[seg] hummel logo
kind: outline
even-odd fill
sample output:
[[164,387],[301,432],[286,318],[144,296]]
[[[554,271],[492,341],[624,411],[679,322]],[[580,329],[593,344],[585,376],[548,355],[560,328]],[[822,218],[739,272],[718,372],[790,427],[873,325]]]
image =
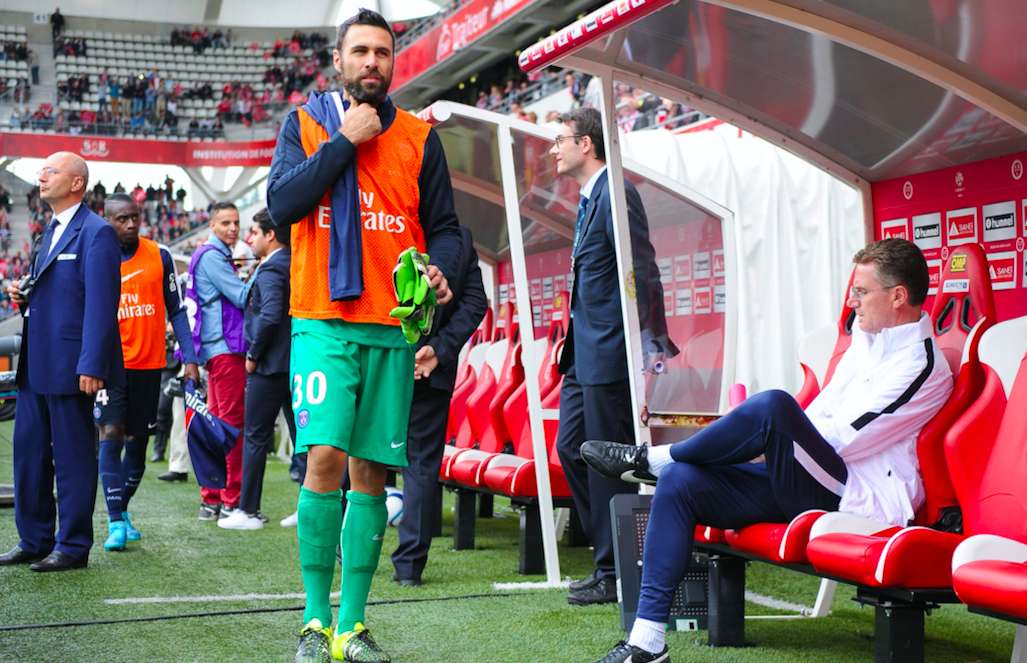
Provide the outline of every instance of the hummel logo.
[[124,283],[138,275],[144,272],[145,270],[141,269],[121,277],[121,283]]
[[374,534],[371,538],[371,540],[376,542],[383,541],[383,536],[379,534]]
[[404,442],[398,442],[394,441],[390,443],[391,448],[396,449],[400,448],[401,447],[406,443]]

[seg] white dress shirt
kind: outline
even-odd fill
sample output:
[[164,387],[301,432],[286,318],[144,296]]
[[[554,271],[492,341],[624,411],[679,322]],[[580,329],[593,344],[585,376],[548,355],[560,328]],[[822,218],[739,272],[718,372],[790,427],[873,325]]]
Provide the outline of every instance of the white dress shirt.
[[925,313],[918,322],[885,329],[875,334],[867,334],[855,326],[851,345],[839,362],[832,379],[805,411],[809,419],[845,462],[849,476],[841,495],[840,510],[896,525],[907,525],[925,498],[916,451],[916,442],[919,432],[944,404],[953,389],[952,374],[943,354],[933,341],[931,320]]
[[54,216],[58,223],[54,229],[49,249],[50,253],[56,247],[60,238],[82,203],[77,203]]

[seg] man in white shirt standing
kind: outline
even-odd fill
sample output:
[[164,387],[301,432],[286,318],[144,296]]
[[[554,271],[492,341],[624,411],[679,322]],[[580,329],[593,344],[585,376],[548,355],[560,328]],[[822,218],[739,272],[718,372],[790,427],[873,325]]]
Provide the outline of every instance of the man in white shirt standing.
[[839,363],[831,381],[804,412],[791,395],[778,389],[759,393],[716,422],[683,442],[652,448],[589,441],[582,446],[582,458],[602,474],[656,484],[644,549],[642,583],[637,617],[628,640],[618,643],[600,662],[670,663],[664,635],[673,593],[681,581],[691,555],[693,528],[698,521],[719,528],[738,528],[758,522],[786,522],[808,509],[842,510],[894,525],[905,526],[925,499],[915,447],[918,432],[944,404],[954,386],[949,366],[933,341],[931,319],[921,310],[928,291],[928,267],[919,249],[910,241],[892,238],[873,243],[857,253],[849,303],[858,316],[851,345]]

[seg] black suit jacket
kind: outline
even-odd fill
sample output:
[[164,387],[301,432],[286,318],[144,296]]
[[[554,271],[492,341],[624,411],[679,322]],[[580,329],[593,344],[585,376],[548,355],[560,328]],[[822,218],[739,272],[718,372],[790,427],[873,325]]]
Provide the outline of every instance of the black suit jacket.
[[290,283],[290,247],[283,247],[260,265],[253,277],[254,281],[248,292],[245,314],[245,335],[249,348],[247,357],[257,362],[256,374],[269,375],[289,372],[291,320],[289,315]]
[[449,303],[438,308],[431,335],[421,341],[417,349],[427,344],[433,347],[440,363],[428,379],[431,387],[451,392],[454,387],[460,350],[481,322],[488,304],[483,286],[482,277],[471,233],[468,229],[461,227],[461,251],[458,271],[448,281],[454,296]]
[[[574,281],[571,296],[571,313],[570,329],[560,361],[560,371],[566,373],[573,364],[579,383],[587,385],[607,384],[628,379],[623,322],[615,250],[611,203],[609,194],[608,173],[604,172],[598,179],[589,199],[584,225],[578,247],[573,256]],[[668,337],[663,302],[663,290],[654,250],[649,238],[648,222],[641,198],[634,186],[625,180],[625,188],[640,326],[643,337],[643,352],[663,352],[667,358],[677,354],[677,349]]]

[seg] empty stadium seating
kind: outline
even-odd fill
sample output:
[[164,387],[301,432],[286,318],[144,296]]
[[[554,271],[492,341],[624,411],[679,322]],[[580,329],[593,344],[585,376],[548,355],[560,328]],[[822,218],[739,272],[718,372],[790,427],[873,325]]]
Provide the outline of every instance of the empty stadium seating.
[[[506,496],[521,512],[520,573],[538,573],[542,570],[541,535],[539,528],[538,499],[534,448],[528,413],[527,384],[525,380],[522,351],[524,343],[536,343],[541,349],[541,362],[537,375],[544,416],[543,421],[547,466],[552,497],[558,505],[571,506],[570,492],[555,450],[561,377],[557,368],[569,322],[568,296],[565,291],[555,298],[553,318],[544,340],[527,341],[515,332],[516,344],[503,349],[510,361],[505,361],[489,403],[489,428],[482,432],[476,427],[480,424],[468,412],[468,424],[458,436],[444,464],[441,479],[457,492],[457,511],[454,532],[454,547],[459,550],[474,547],[475,500],[491,499],[493,495]],[[498,329],[507,328],[515,321],[512,307],[505,311]],[[484,379],[487,386],[493,384],[489,375],[484,369],[468,380]],[[488,394],[487,389],[475,385],[475,393],[481,393],[480,404]],[[489,350],[497,364],[500,350]],[[480,434],[480,442],[468,444]],[[469,397],[469,411],[473,405]]]
[[[6,59],[0,61],[0,78],[6,85],[5,97],[12,98],[13,92],[19,81],[29,82],[29,69],[27,61]],[[0,25],[0,45],[7,42],[27,43],[27,32],[25,26],[5,25]]]
[[[249,43],[220,48],[210,48],[197,55],[190,46],[173,46],[164,38],[151,34],[139,34],[68,30],[65,37],[86,39],[86,55],[78,57],[60,54],[55,57],[58,83],[72,76],[88,75],[91,87],[81,102],[62,100],[58,107],[68,110],[98,110],[97,86],[100,74],[105,70],[112,76],[120,79],[147,73],[154,69],[188,89],[206,83],[210,84],[216,95],[211,99],[179,99],[178,116],[187,119],[214,118],[221,89],[228,81],[248,84],[258,93],[274,85],[264,81],[264,71],[273,66],[286,67],[295,58],[265,56],[266,51],[274,46],[272,42],[262,42],[252,49]],[[312,50],[301,51],[304,56],[312,55]]]

